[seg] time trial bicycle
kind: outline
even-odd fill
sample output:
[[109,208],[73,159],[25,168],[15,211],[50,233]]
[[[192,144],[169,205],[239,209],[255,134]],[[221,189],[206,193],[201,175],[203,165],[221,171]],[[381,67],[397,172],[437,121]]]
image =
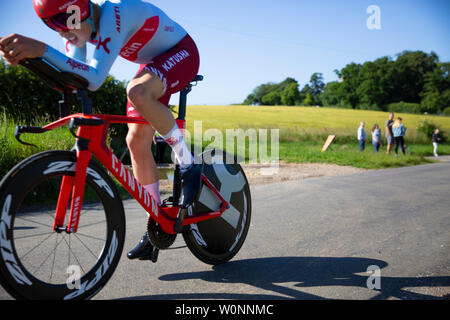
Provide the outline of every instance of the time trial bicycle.
[[[22,133],[41,134],[67,125],[76,140],[74,148],[70,151],[48,151],[36,154],[17,164],[0,182],[0,282],[7,292],[17,299],[89,299],[103,288],[111,277],[121,258],[125,237],[125,216],[123,202],[113,178],[121,184],[149,215],[147,233],[154,248],[151,260],[156,263],[159,251],[170,248],[178,234],[182,235],[187,246],[196,257],[205,263],[214,265],[225,263],[235,256],[243,244],[248,232],[251,216],[251,197],[249,185],[242,167],[236,162],[229,164],[220,152],[213,150],[196,157],[204,161],[201,192],[197,201],[189,208],[180,207],[182,192],[179,166],[175,164],[173,194],[160,205],[145,190],[107,145],[108,130],[111,124],[148,123],[141,120],[124,116],[92,114],[92,101],[87,96],[88,81],[74,74],[63,72],[43,58],[24,60],[21,64],[36,74],[54,89],[63,92],[63,98],[60,102],[60,119],[43,127],[21,126],[16,128],[15,139],[24,144]],[[177,123],[181,129],[185,129],[186,98],[193,86],[204,78],[198,75],[180,94],[180,102]],[[82,113],[73,114],[69,112],[75,98],[81,99]]]

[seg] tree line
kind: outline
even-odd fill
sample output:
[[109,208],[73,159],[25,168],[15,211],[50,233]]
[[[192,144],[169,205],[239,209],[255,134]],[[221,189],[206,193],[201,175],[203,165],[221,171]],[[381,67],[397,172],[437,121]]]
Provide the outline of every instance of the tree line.
[[311,76],[310,81],[300,89],[300,85],[296,79],[288,78],[280,83],[268,83],[260,85],[242,102],[246,105],[327,106],[357,109],[431,114],[444,113],[450,116],[450,62],[440,62],[438,56],[433,52],[429,54],[421,51],[405,51],[397,55],[396,59],[384,57],[361,64],[355,63],[350,63],[340,70],[333,70],[339,79],[325,84],[322,73],[315,73]]
[[[31,125],[42,125],[42,122],[56,121],[59,117],[59,106],[58,101],[62,99],[62,94],[58,91],[52,89],[37,76],[24,67],[20,66],[14,67],[9,66],[0,58],[0,115],[4,114],[7,119],[13,119],[15,123]],[[94,113],[105,114],[125,115],[127,100],[126,89],[127,83],[109,76],[104,83],[101,88],[94,92],[89,92],[89,96],[92,100],[93,104]],[[123,140],[128,130],[127,126],[123,125],[116,125],[111,128],[109,135],[111,139],[111,146],[116,150],[123,148]],[[76,113],[81,111],[81,101],[74,101],[71,112]]]
[[[56,120],[59,116],[59,106],[58,102],[62,96],[60,92],[52,89],[38,77],[27,69],[21,66],[13,67],[6,65],[1,58],[0,63],[0,113],[4,113],[9,117],[19,121],[23,121],[30,123],[38,119],[46,118],[49,120]],[[89,93],[89,97],[93,100],[94,112],[108,114],[124,114],[127,101],[126,92],[126,82],[119,81],[110,76],[99,90]],[[73,106],[73,111],[79,112],[82,110],[79,103]]]

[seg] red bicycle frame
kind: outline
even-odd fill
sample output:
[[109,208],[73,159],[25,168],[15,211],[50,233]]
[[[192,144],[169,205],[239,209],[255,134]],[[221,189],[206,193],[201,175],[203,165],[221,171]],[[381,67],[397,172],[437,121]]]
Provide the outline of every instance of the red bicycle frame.
[[[174,225],[182,207],[164,207],[158,204],[137,180],[134,176],[113,153],[106,144],[107,135],[110,124],[125,124],[129,123],[142,124],[148,124],[146,121],[124,116],[74,114],[43,127],[44,131],[52,130],[66,125],[72,121],[78,120],[78,127],[76,135],[78,149],[76,153],[77,161],[75,177],[65,176],[62,180],[53,226],[54,230],[70,232],[77,232],[83,199],[87,169],[93,154],[106,168],[140,204],[161,227],[163,231],[169,234],[175,234]],[[187,216],[183,221],[183,226],[189,225],[213,218],[220,217],[229,206],[229,204],[204,174],[201,179],[214,193],[222,203],[218,211],[192,216]],[[71,200],[70,213],[67,227],[63,227],[68,207]],[[185,120],[177,120],[177,124],[184,133]]]

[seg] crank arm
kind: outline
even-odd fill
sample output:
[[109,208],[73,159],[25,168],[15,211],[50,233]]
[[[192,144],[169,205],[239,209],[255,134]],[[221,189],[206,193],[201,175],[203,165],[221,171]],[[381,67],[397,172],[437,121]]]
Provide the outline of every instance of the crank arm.
[[183,225],[184,219],[188,211],[188,208],[180,208],[176,221],[174,225],[173,230],[177,233],[182,233],[183,229]]

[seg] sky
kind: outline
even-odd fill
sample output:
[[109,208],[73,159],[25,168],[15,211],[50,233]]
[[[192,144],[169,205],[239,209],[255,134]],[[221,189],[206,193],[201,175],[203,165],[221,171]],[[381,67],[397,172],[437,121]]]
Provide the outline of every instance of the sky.
[[[405,50],[421,50],[428,53],[435,52],[442,61],[450,62],[450,0],[311,0],[307,1],[293,0],[197,0],[193,1],[171,0],[155,0],[150,2],[164,10],[169,16],[183,26],[196,42],[200,52],[201,65],[199,73],[206,78],[188,96],[188,105],[224,105],[240,103],[260,84],[270,82],[280,82],[289,77],[296,78],[301,88],[309,81],[312,74],[318,72],[323,74],[325,83],[338,80],[333,70],[341,69],[351,62],[362,63],[386,56],[393,57]],[[37,18],[31,0],[0,0],[0,36],[17,33],[40,40],[62,51],[63,46],[60,37]],[[110,73],[119,80],[132,80],[139,66],[118,57]],[[380,9],[380,29],[369,29],[366,24],[373,14],[366,11],[372,4]],[[178,94],[171,98],[171,104],[178,104]]]

